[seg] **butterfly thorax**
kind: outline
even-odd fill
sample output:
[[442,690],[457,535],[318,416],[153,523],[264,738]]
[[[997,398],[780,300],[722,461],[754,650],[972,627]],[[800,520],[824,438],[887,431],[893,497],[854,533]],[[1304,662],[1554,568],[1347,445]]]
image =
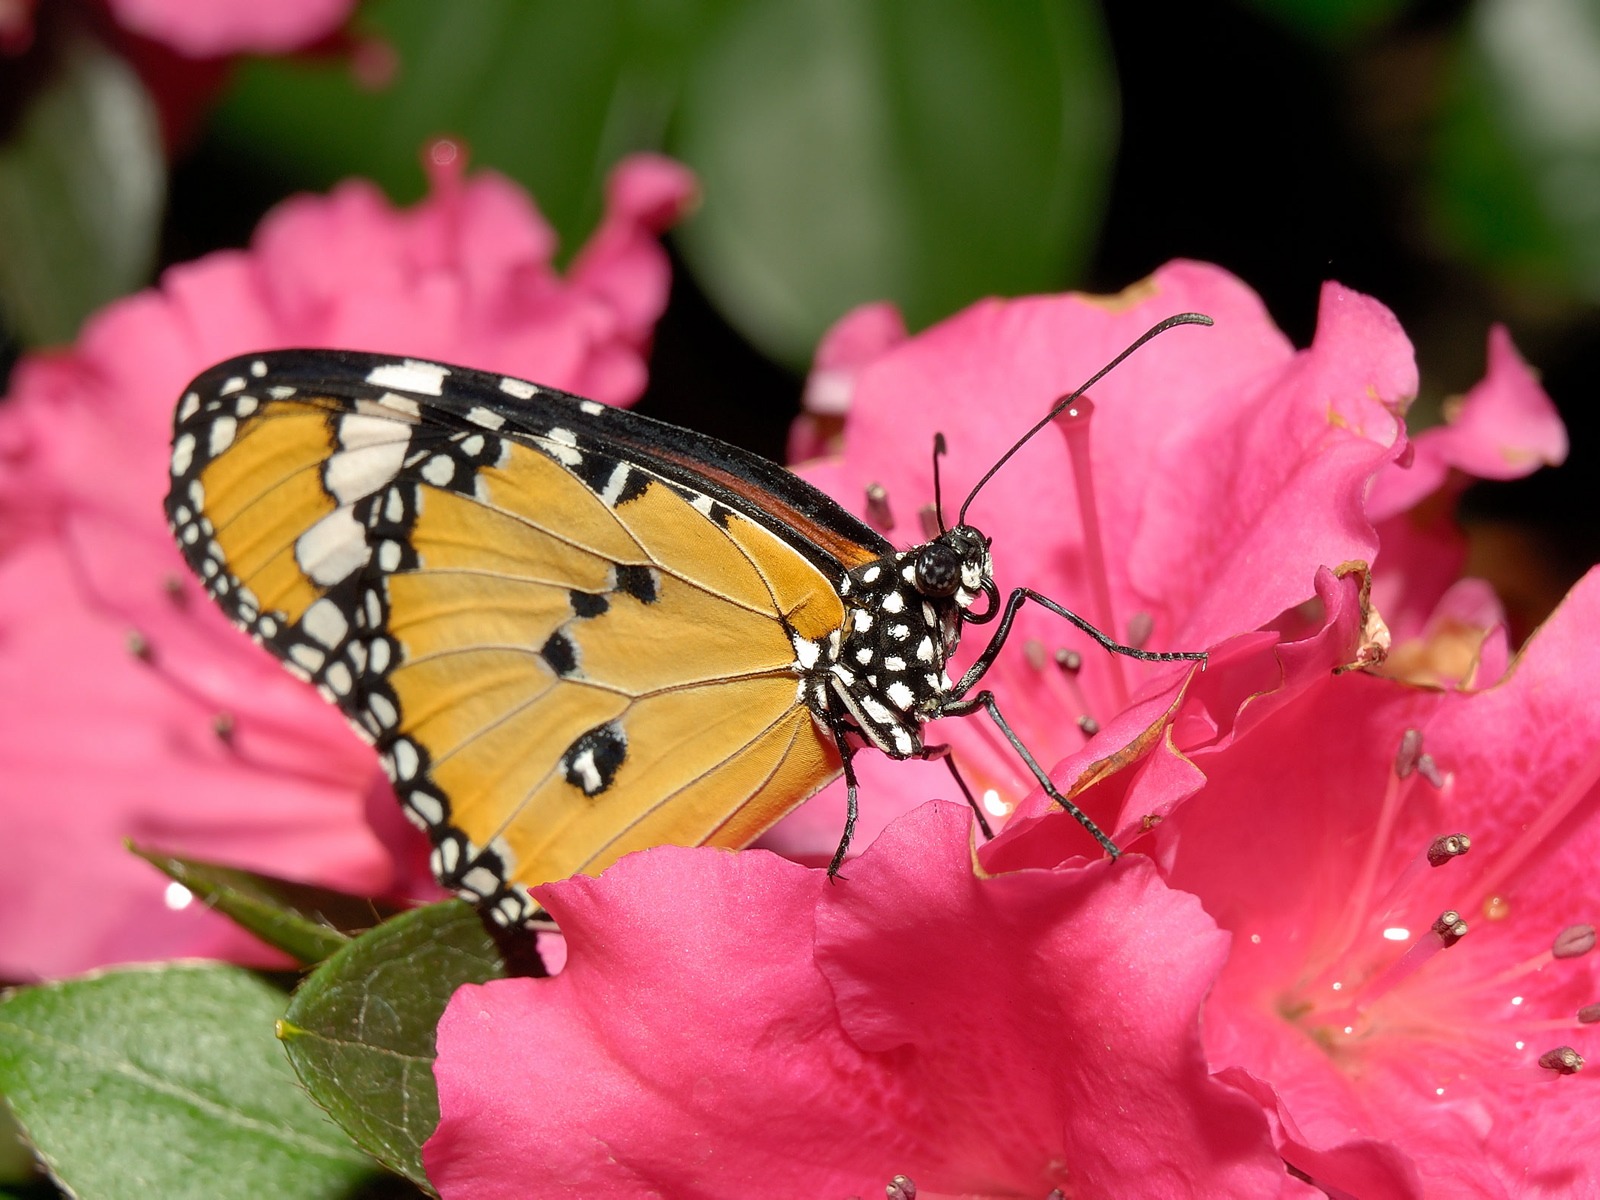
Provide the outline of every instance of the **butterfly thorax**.
[[960,642],[963,613],[991,583],[992,569],[987,538],[965,525],[923,544],[850,570],[838,587],[846,612],[836,646],[831,642],[812,673],[813,709],[822,720],[841,710],[849,716],[869,741],[894,758],[913,757],[922,750],[921,724],[938,716],[952,687],[945,664]]

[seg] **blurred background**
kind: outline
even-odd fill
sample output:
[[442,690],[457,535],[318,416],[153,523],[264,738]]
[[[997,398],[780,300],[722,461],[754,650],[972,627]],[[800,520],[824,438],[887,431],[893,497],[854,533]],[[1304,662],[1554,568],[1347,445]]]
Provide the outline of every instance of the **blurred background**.
[[1214,260],[1252,284],[1296,344],[1310,340],[1321,282],[1334,278],[1389,304],[1417,345],[1424,388],[1414,419],[1436,421],[1441,403],[1482,376],[1488,324],[1504,321],[1560,406],[1574,439],[1567,467],[1468,494],[1476,572],[1494,579],[1523,635],[1599,555],[1594,389],[1600,350],[1600,0],[1105,0],[464,0],[280,0],[321,13],[313,37],[243,56],[162,28],[160,0],[0,0],[0,372],[29,350],[71,341],[88,312],[155,279],[164,266],[245,242],[264,211],[288,195],[363,174],[404,203],[424,194],[421,148],[440,134],[464,140],[474,168],[495,167],[529,188],[570,252],[598,219],[604,172],[629,150],[662,149],[699,174],[703,204],[673,236],[673,301],[658,331],[645,410],[780,458],[817,338],[853,305],[888,298],[918,330],[985,295],[1068,289],[1118,291],[1174,256]]

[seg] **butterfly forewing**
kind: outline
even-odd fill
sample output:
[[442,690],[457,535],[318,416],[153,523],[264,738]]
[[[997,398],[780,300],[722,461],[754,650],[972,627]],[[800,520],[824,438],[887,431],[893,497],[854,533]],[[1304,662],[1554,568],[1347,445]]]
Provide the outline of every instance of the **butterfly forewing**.
[[839,577],[888,551],[881,539],[777,467],[721,443],[533,385],[459,368],[345,352],[290,351],[231,360],[199,377],[179,405],[167,514],[186,557],[230,617],[337,704],[380,751],[410,815],[432,835],[440,879],[486,902],[500,919],[514,923],[532,913],[527,887],[579,871],[597,871],[627,852],[660,843],[742,845],[839,771],[835,741],[806,705],[802,660],[842,625]]

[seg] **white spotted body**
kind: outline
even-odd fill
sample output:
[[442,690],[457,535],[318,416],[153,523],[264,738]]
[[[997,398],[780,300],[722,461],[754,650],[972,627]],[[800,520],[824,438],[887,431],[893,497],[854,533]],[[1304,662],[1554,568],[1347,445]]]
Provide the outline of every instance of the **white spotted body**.
[[940,716],[954,688],[945,665],[959,644],[964,613],[993,582],[988,540],[971,526],[960,526],[931,541],[850,571],[838,588],[847,607],[840,638],[831,639],[809,674],[811,705],[818,721],[826,724],[846,714],[870,743],[897,760],[916,756],[922,752],[921,724]]

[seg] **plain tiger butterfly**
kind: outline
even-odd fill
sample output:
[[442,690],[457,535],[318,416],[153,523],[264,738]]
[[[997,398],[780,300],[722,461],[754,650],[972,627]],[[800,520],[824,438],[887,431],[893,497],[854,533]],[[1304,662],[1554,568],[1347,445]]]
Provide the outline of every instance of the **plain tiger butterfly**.
[[[167,517],[185,558],[229,617],[336,705],[377,749],[409,816],[430,835],[436,877],[511,926],[536,914],[529,887],[581,871],[596,872],[628,852],[658,844],[743,846],[842,771],[848,782],[849,816],[831,871],[842,862],[857,812],[853,755],[868,744],[896,759],[944,757],[970,803],[973,799],[942,747],[925,744],[921,726],[940,717],[987,711],[1049,795],[1083,822],[1112,856],[1117,847],[1056,789],[979,686],[1024,602],[1036,602],[1081,627],[1109,650],[1147,660],[1203,659],[1200,653],[1151,653],[1121,645],[1052,600],[1024,587],[1000,601],[987,537],[964,520],[976,491],[1039,429],[1144,341],[1175,324],[1211,324],[1196,313],[1159,323],[1025,433],[972,489],[953,527],[902,551],[817,489],[767,460],[707,436],[520,380],[438,363],[349,351],[295,350],[244,355],[206,370],[187,389],[176,412]],[[987,646],[957,681],[945,672],[965,626],[999,620]]]

